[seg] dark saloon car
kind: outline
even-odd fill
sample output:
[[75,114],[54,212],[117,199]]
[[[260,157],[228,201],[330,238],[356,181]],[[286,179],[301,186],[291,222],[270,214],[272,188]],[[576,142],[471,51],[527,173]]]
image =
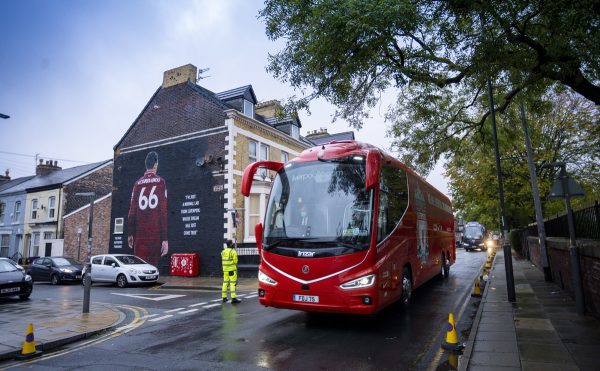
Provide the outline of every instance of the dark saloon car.
[[20,299],[25,300],[31,295],[33,284],[31,277],[15,267],[16,266],[3,259],[0,259],[0,297],[19,296]]
[[79,262],[73,259],[65,257],[43,257],[35,260],[29,267],[27,271],[34,281],[49,281],[54,285],[68,281],[81,281],[82,275],[83,265]]

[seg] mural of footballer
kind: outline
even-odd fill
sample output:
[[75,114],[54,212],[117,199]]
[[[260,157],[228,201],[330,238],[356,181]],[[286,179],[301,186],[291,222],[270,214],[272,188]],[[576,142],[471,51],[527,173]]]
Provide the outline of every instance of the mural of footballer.
[[150,264],[158,267],[160,257],[165,256],[168,252],[167,205],[167,190],[165,180],[157,175],[158,161],[158,155],[154,150],[146,155],[145,164],[146,170],[143,176],[134,183],[131,198],[128,216],[128,246],[134,249],[134,254],[145,260]]

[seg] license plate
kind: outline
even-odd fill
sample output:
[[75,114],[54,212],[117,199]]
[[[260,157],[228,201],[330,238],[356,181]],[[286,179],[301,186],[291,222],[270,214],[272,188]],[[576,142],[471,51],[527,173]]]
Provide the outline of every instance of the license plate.
[[294,294],[293,297],[293,301],[303,302],[314,303],[319,303],[319,297],[317,296],[302,295]]
[[155,279],[158,277],[155,275],[148,275],[150,276],[146,276],[146,279],[150,280]]
[[14,292],[18,292],[20,291],[20,287],[11,287],[13,288],[8,288],[2,289],[1,288],[0,293],[7,293]]

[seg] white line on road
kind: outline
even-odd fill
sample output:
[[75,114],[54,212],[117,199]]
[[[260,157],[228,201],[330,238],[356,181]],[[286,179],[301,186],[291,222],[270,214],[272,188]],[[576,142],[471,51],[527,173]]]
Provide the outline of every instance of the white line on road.
[[200,302],[202,303],[198,303],[190,305],[189,306],[189,307],[193,307],[205,305],[209,302]]
[[199,310],[200,309],[189,309],[191,310],[183,311],[179,312],[179,314],[185,314],[195,312]]
[[162,320],[173,316],[174,315],[167,315],[163,316],[151,319],[149,321],[153,322]]
[[157,314],[149,314],[151,315],[147,315],[146,318],[149,318],[154,317],[159,315]]
[[212,304],[204,306],[203,308],[210,308],[214,307],[219,306],[222,304],[220,303],[215,303],[217,304]]
[[213,299],[215,300],[211,300],[211,302],[219,302],[223,300],[221,299]]
[[165,313],[168,313],[180,311],[186,308],[175,308],[177,309],[173,309],[165,311]]
[[252,294],[254,295],[249,295],[245,297],[247,298],[253,298],[258,296],[258,294]]

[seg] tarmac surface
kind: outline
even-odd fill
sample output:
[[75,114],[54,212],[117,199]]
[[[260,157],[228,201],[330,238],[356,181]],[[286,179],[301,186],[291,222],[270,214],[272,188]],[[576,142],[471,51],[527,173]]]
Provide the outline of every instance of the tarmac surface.
[[[508,303],[503,253],[501,248],[495,258],[465,349],[458,366],[459,370],[600,370],[600,321],[592,316],[577,316],[574,301],[554,283],[544,281],[543,273],[528,261],[517,257],[513,252],[513,264],[516,298],[516,303]],[[28,323],[34,323],[35,342],[38,350],[46,351],[117,328],[125,323],[126,314],[114,307],[91,302],[90,313],[82,314],[82,301],[62,301],[40,300],[32,302],[25,308],[17,302],[3,304],[0,308],[0,361],[11,359],[21,352]],[[162,288],[195,289],[221,291],[221,277],[166,277],[161,277]],[[238,290],[251,291],[257,288],[257,278],[240,278],[238,282]]]

